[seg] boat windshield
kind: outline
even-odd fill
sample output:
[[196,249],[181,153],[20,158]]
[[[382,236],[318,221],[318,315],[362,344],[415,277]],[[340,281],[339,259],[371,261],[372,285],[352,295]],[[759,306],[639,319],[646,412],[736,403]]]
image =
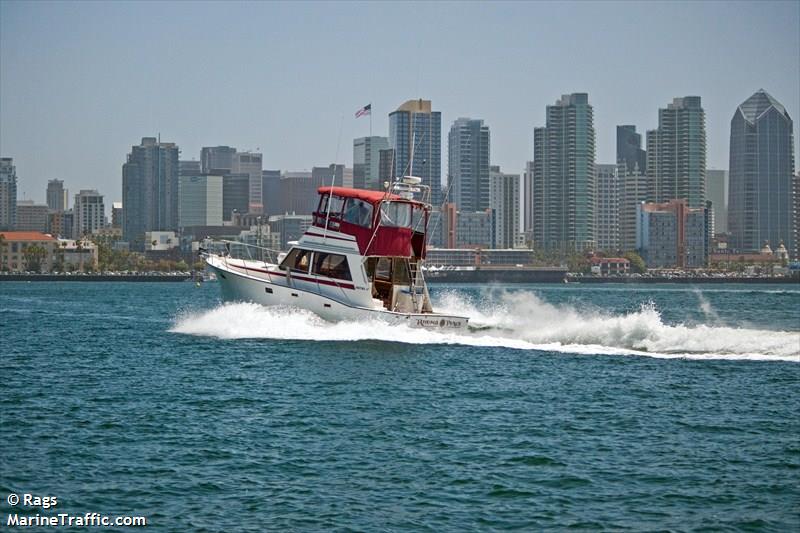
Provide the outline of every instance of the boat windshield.
[[409,202],[386,201],[381,204],[381,225],[388,227],[395,227],[410,228],[412,224],[412,206]]
[[342,220],[346,222],[368,228],[372,227],[372,220],[373,206],[368,202],[355,198],[348,198],[346,204]]

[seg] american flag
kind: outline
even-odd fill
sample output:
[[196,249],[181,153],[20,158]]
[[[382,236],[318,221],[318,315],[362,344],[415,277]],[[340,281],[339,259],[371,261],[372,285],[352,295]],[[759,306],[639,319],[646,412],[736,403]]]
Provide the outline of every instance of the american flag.
[[365,115],[371,115],[371,104],[369,104],[358,110],[355,114],[355,118],[358,118]]

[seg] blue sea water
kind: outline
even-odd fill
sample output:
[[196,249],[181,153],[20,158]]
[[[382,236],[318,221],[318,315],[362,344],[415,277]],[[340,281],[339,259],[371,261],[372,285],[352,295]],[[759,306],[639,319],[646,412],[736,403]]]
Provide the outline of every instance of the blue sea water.
[[[303,311],[221,303],[216,283],[5,283],[0,283],[0,488],[3,528],[9,513],[142,515],[152,531],[380,530],[387,531],[541,530],[546,529],[799,531],[800,515],[800,285],[629,285],[433,286],[432,295],[437,309],[467,313],[480,330],[457,334],[394,328],[376,323],[326,323]],[[11,508],[5,500],[11,492],[57,496],[58,506],[49,510]]]

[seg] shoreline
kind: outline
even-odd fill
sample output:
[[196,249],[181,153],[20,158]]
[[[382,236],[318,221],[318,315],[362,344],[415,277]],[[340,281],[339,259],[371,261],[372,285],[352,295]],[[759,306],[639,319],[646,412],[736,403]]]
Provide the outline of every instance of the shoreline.
[[[506,283],[511,284],[541,283],[552,284],[654,284],[658,283],[677,284],[800,284],[800,276],[774,277],[704,277],[700,276],[674,277],[639,276],[635,277],[601,276],[576,276],[557,269],[551,270],[515,269],[506,270],[494,269],[439,271],[426,275],[426,281],[431,284],[453,283],[476,284]],[[70,275],[56,274],[0,274],[0,282],[182,282],[195,280],[191,274],[178,274],[161,273],[157,274],[74,274]]]

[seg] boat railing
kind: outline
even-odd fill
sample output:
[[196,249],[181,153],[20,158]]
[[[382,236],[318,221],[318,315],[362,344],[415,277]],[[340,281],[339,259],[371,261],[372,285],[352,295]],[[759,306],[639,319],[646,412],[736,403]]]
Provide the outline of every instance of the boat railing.
[[285,252],[266,247],[235,240],[218,239],[214,239],[209,241],[208,251],[213,251],[228,258],[249,260],[275,264],[279,264],[279,255]]

